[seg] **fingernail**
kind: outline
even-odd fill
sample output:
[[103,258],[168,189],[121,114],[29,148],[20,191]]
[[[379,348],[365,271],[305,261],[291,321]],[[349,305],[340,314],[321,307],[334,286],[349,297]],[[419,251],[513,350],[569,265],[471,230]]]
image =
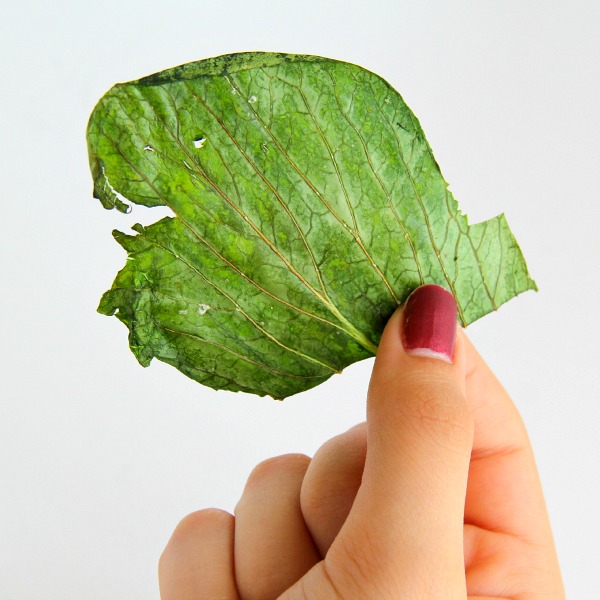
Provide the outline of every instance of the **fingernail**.
[[456,338],[457,316],[457,309],[455,300],[452,294],[439,285],[429,284],[415,289],[407,299],[404,311],[404,318],[402,336],[403,346],[408,354],[416,356],[423,356],[452,362]]

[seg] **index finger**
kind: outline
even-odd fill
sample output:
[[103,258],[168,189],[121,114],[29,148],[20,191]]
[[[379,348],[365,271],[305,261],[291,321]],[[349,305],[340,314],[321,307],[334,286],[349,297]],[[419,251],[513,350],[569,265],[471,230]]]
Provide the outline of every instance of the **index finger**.
[[541,485],[527,431],[515,404],[464,333],[460,331],[466,353],[466,385],[467,401],[475,422],[473,446],[470,465],[465,508],[465,523],[475,525],[487,530],[507,533],[535,543],[552,544],[552,537]]

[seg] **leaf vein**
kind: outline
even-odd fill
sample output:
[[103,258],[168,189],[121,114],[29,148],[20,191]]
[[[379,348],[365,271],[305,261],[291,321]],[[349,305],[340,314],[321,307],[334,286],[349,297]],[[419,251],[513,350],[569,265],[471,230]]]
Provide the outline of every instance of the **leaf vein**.
[[[211,115],[220,126],[252,168],[258,175],[273,194],[279,203],[289,216],[295,227],[307,251],[320,284],[322,293],[327,297],[327,294],[320,270],[317,265],[315,257],[299,224],[287,205],[283,200],[275,188],[259,169],[249,156],[235,137],[229,130],[225,124],[215,113],[205,101],[190,88],[188,82],[184,80],[183,84],[193,97],[197,99]],[[224,165],[225,163],[221,154],[215,147],[215,150],[219,155]]]
[[396,304],[400,303],[394,292],[393,289],[364,245],[359,233],[354,210],[353,210],[345,184],[341,175],[339,165],[330,145],[316,118],[316,116],[310,106],[301,86],[294,85],[301,96],[310,117],[314,124],[319,135],[326,147],[333,165],[351,215],[353,223],[353,236],[370,263],[372,267],[377,273],[385,285]]
[[421,286],[424,282],[422,269],[414,244],[399,215],[393,203],[389,192],[379,176],[371,160],[364,137],[350,118],[342,108],[337,94],[335,91],[336,84],[334,79],[330,72],[326,71],[331,79],[334,89],[334,95],[341,114],[356,133],[361,143],[370,168],[385,196],[395,217],[403,232],[405,238],[409,244],[418,270]]
[[[495,294],[492,296],[485,277],[479,255],[479,248],[475,248],[473,241],[468,231],[462,232],[461,224],[454,213],[451,209],[448,196],[448,189],[445,188],[446,203],[451,220],[452,219],[456,222],[461,232],[464,233],[469,241],[481,278],[485,290],[494,310],[498,308],[494,300]],[[479,245],[480,247],[483,240],[483,235]],[[487,223],[486,221],[484,232],[487,228]]]
[[[248,315],[240,307],[240,311],[254,326],[279,345],[294,353],[299,355],[313,362],[315,362],[335,372],[340,372],[333,367],[314,358],[288,347],[284,344],[272,336],[262,328]],[[165,197],[159,191],[137,168],[126,156],[114,140],[106,136],[130,167],[137,172],[164,202],[166,206],[170,207]],[[152,240],[148,241],[162,248],[186,264],[195,271],[210,285],[227,298],[237,307],[239,305],[217,286],[209,280],[198,270],[189,263],[165,247]],[[185,220],[181,219],[183,223],[187,225]]]
[[[301,379],[320,379],[327,378],[327,375],[317,375],[307,376],[299,375],[283,371],[269,366],[263,363],[250,358],[222,344],[199,336],[199,335],[172,328],[162,324],[155,320],[153,320],[154,324],[160,329],[168,331],[177,335],[180,335],[196,339],[204,343],[218,347],[260,368],[272,373],[289,377]],[[208,371],[204,371],[212,375],[215,373]],[[200,370],[196,365],[192,368]]]
[[[441,267],[442,271],[449,286],[456,300],[460,320],[466,327],[466,321],[463,314],[461,305],[458,299],[455,287],[448,274],[438,248],[436,244],[428,214],[426,210],[422,199],[404,156],[398,136],[396,131],[390,122],[388,117],[379,104],[375,102],[384,118],[385,118],[394,134],[398,150],[398,155],[404,167],[405,171],[413,189],[415,197],[419,205],[424,217],[426,226],[432,247]],[[376,95],[371,82],[369,82],[374,96]]]
[[284,349],[309,361],[320,365],[336,373],[341,371],[317,359],[288,346],[279,340],[273,335],[266,330],[245,311],[231,296],[216,284],[209,279],[199,270],[188,261],[165,246],[149,238],[145,238],[147,241],[171,255],[177,260],[183,263],[198,275],[219,294],[227,298],[248,321],[265,336]]

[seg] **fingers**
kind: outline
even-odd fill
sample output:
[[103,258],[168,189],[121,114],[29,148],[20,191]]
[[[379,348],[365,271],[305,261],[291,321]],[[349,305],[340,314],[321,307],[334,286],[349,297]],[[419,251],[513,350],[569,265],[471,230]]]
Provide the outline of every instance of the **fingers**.
[[159,564],[159,580],[161,600],[212,600],[216,598],[224,600],[240,600],[235,584],[233,557],[234,543],[234,517],[227,512],[215,509],[206,509],[191,514],[182,520],[175,530],[162,555]]
[[[327,442],[311,461],[303,455],[289,455],[263,462],[252,473],[236,510],[235,533],[232,516],[220,511],[201,511],[181,522],[160,561],[162,599],[196,600],[200,598],[254,599],[322,597],[373,598],[410,597],[445,598],[466,596],[465,566],[471,582],[484,571],[469,568],[469,560],[479,552],[479,565],[487,564],[481,535],[515,536],[535,546],[540,565],[557,564],[540,485],[525,428],[510,398],[457,326],[452,297],[437,286],[423,286],[390,319],[382,335],[369,388],[367,422]],[[463,526],[467,533],[463,554]]]
[[300,490],[310,459],[303,455],[285,455],[259,463],[250,476],[236,509],[235,548],[236,579],[240,595],[245,600],[273,600],[291,586],[319,561],[320,557],[304,521],[300,506]]
[[[363,480],[348,518],[326,558],[332,568],[348,569],[344,565],[354,565],[353,572],[345,573],[346,578],[368,578],[370,589],[379,585],[416,598],[425,591],[414,587],[416,581],[425,586],[427,597],[456,597],[465,592],[463,551],[463,514],[469,463],[473,437],[473,425],[466,402],[464,352],[461,341],[452,349],[457,326],[454,300],[450,294],[438,286],[424,286],[412,295],[404,309],[399,309],[390,319],[383,333],[376,358],[368,394],[367,452]],[[431,577],[431,565],[437,565],[435,578]]]
[[466,387],[469,406],[476,424],[473,445],[473,458],[477,459],[492,454],[501,453],[528,446],[529,442],[525,427],[515,405],[503,387],[479,354],[464,332],[458,331],[465,353],[466,377]]
[[328,441],[320,447],[310,463],[304,478],[301,490],[301,506],[305,521],[318,548],[321,556],[325,556],[335,538],[339,532],[349,513],[362,480],[366,451],[366,423],[362,423]]
[[487,530],[511,534],[536,545],[545,544],[553,547],[551,530],[533,454],[525,427],[516,407],[507,393],[465,335],[462,334],[467,370],[467,394],[475,425],[475,432],[465,509],[465,522]]

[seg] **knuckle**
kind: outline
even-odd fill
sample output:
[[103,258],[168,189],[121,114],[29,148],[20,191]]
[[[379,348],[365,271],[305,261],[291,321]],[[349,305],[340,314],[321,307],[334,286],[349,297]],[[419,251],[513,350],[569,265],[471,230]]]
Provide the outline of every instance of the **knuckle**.
[[213,508],[207,508],[192,513],[183,518],[176,527],[160,557],[159,562],[159,570],[164,568],[165,564],[170,563],[172,558],[181,554],[195,540],[204,538],[209,533],[228,531],[233,526],[234,516],[224,510]]
[[200,536],[208,530],[218,530],[228,528],[233,520],[233,516],[229,513],[223,510],[215,508],[207,508],[192,513],[183,518],[177,525],[173,534],[173,538],[177,541],[193,538]]
[[274,457],[264,460],[254,467],[248,478],[246,486],[251,487],[256,485],[260,485],[266,481],[290,474],[296,474],[305,472],[310,462],[310,458],[304,454],[296,453],[291,454],[286,454]]

